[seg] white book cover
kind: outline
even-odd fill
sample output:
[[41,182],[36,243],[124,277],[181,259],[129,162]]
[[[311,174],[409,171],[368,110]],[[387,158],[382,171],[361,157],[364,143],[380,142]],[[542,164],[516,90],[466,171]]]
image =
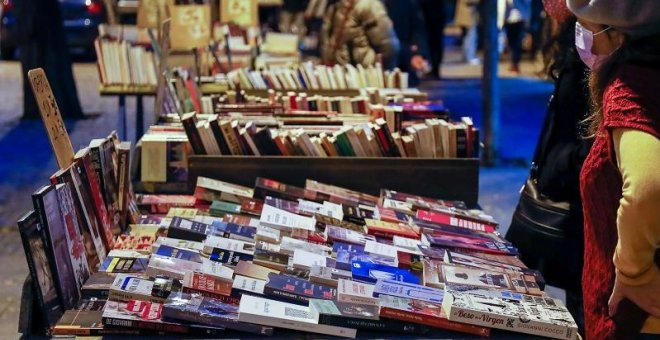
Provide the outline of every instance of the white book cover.
[[333,218],[339,220],[343,220],[343,214],[344,216],[342,205],[326,201],[324,201],[321,207],[318,212],[319,214]]
[[204,274],[221,280],[230,282],[233,280],[234,270],[217,262],[211,260],[203,257],[202,262],[201,269],[200,271]]
[[398,248],[394,246],[370,240],[365,242],[365,248],[364,250],[366,253],[380,255],[389,258],[398,260]]
[[237,252],[250,255],[254,255],[254,244],[249,242],[209,235],[204,242],[204,247],[203,252],[208,254],[212,253],[214,248]]
[[279,230],[273,228],[262,226],[257,227],[257,232],[255,238],[256,241],[263,241],[273,243],[278,243],[280,242],[281,234]]
[[[483,326],[517,332],[560,339],[579,339],[576,323],[570,313],[564,306],[560,300],[555,299],[504,292],[499,297],[475,295],[465,292],[446,290],[443,302],[443,308],[449,320],[475,325]],[[506,294],[511,294],[517,296],[503,296]],[[521,300],[516,298],[521,296]]]
[[357,332],[355,329],[326,325],[320,325],[312,318],[309,307],[292,304],[248,295],[243,295],[239,307],[239,321],[253,323],[263,325],[329,335],[341,337],[355,338]]
[[233,281],[232,288],[235,289],[245,291],[261,295],[265,294],[264,293],[265,286],[268,281],[242,276],[237,274]]
[[290,231],[292,229],[302,229],[311,231],[315,231],[316,221],[313,217],[307,217],[294,214],[284,210],[273,207],[268,205],[264,205],[259,223],[263,226],[274,228],[280,230]]
[[298,208],[300,212],[302,212],[313,215],[317,213],[323,208],[323,204],[316,202],[304,200],[302,199],[298,199]]
[[323,266],[327,266],[327,258],[326,256],[314,253],[299,249],[295,249],[293,256],[293,263],[294,267],[303,269],[310,270],[312,266],[316,265]]
[[197,180],[197,187],[201,187],[215,191],[226,193],[241,197],[250,198],[254,197],[254,190],[250,188],[238,185],[217,180],[205,177],[199,176]]
[[290,255],[294,255],[295,250],[301,250],[316,254],[325,256],[331,254],[332,248],[328,247],[328,246],[310,243],[302,240],[296,239],[287,236],[283,236],[280,243],[281,252]]
[[420,255],[422,254],[418,247],[420,246],[422,241],[409,238],[394,235],[393,238],[393,245],[399,248],[399,250],[413,254]]
[[128,258],[147,258],[150,256],[134,250],[126,249],[114,249],[109,252],[107,256],[109,257]]
[[338,281],[337,294],[337,300],[341,302],[364,305],[368,305],[379,306],[379,298],[373,296],[375,285],[364,283],[354,281],[340,278]]
[[146,274],[151,277],[155,277],[161,275],[181,280],[183,279],[186,272],[200,271],[201,267],[201,263],[156,255],[152,255],[147,268]]
[[151,296],[154,286],[154,282],[146,278],[131,274],[118,274],[109,289],[109,298],[120,301],[139,300],[146,300]]

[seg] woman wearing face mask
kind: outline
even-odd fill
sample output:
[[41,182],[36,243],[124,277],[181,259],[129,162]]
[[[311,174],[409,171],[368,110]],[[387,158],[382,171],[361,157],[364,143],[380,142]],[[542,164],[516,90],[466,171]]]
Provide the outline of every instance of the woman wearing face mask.
[[584,209],[585,247],[583,286],[586,335],[588,339],[633,338],[647,333],[660,334],[660,251],[660,170],[660,86],[660,1],[626,0],[567,0],[568,8],[579,18],[576,27],[576,46],[582,60],[591,68],[590,90],[593,103],[593,113],[589,121],[594,144],[583,166],[580,181]]

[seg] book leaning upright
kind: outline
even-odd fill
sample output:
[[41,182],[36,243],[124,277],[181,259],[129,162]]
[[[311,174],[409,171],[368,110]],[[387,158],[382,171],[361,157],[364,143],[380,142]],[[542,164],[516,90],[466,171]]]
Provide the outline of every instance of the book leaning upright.
[[239,321],[276,327],[297,330],[314,333],[330,335],[341,337],[355,338],[357,333],[356,329],[327,325],[318,324],[311,316],[309,307],[292,304],[248,295],[242,295],[239,309]]
[[449,320],[470,324],[559,339],[578,339],[577,325],[570,313],[559,300],[551,298],[526,295],[503,291],[499,295],[495,294],[489,296],[473,294],[449,289],[444,293],[443,308]]

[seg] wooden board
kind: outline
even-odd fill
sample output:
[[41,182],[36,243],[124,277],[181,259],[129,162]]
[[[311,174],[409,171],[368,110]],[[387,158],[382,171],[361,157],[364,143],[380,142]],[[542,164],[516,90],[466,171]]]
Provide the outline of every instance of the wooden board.
[[291,185],[304,186],[306,178],[375,195],[383,188],[443,199],[464,201],[468,206],[474,207],[478,204],[479,159],[366,158],[345,157],[327,158],[305,157],[263,157],[241,156],[192,156],[189,160],[189,183],[194,186],[199,175],[247,186],[253,186],[256,177],[265,177],[275,179]]
[[43,69],[39,68],[28,71],[28,75],[39,109],[59,166],[61,168],[66,168],[73,162],[74,156],[74,151],[55,98],[47,78]]

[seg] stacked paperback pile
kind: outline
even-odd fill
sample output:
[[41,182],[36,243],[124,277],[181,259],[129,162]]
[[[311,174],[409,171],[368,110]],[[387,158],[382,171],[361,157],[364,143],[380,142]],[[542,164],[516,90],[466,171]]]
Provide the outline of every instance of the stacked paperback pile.
[[[470,210],[461,202],[428,198],[383,189],[378,197],[310,180],[302,188],[259,177],[253,187],[244,187],[200,176],[193,196],[137,196],[136,203],[144,213],[120,235],[113,236],[110,226],[105,230],[108,238],[85,248],[85,230],[91,231],[89,217],[104,221],[94,209],[88,210],[74,178],[74,186],[65,183],[35,193],[35,210],[19,222],[42,313],[56,335],[145,334],[179,334],[217,336],[230,331],[245,332],[265,336],[279,333],[286,329],[351,338],[364,331],[416,334],[433,337],[447,330],[488,337],[492,328],[564,339],[577,339],[576,324],[562,303],[544,294],[542,277],[519,261],[516,250],[496,233],[497,223],[480,211]],[[78,184],[98,185],[93,176]]]

